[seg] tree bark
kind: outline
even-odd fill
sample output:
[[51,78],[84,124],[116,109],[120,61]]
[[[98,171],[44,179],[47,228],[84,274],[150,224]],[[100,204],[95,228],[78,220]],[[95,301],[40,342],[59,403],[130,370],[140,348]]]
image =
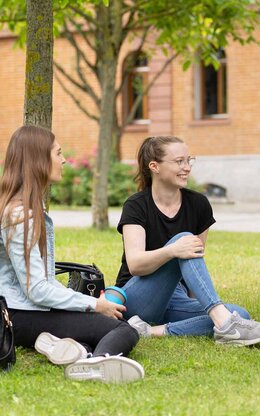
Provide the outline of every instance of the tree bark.
[[53,9],[52,0],[27,0],[27,38],[26,61],[25,99],[24,104],[24,124],[39,125],[51,129],[52,121],[52,94],[53,72]]
[[97,7],[97,19],[101,23],[102,31],[98,32],[97,43],[97,54],[99,58],[98,76],[100,81],[101,91],[100,121],[98,143],[97,155],[93,178],[92,206],[93,226],[99,229],[104,229],[108,227],[108,197],[107,192],[108,176],[111,152],[114,121],[114,114],[116,91],[115,93],[116,72],[118,61],[118,57],[121,44],[121,30],[122,32],[121,10],[122,4],[121,0],[111,0],[109,9],[104,6],[104,5]]
[[114,64],[111,63],[111,65],[107,67],[107,73],[104,81],[105,87],[102,97],[100,118],[100,122],[98,144],[98,149],[94,172],[93,179],[92,207],[93,219],[93,226],[100,230],[108,227],[108,196],[107,192],[108,176],[110,160],[112,139],[113,119],[114,112],[112,111],[115,97],[115,72],[116,68]]

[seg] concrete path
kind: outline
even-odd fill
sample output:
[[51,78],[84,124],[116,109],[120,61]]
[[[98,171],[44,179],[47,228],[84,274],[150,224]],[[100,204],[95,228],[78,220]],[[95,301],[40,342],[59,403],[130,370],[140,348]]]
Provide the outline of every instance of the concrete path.
[[[239,203],[234,204],[213,204],[214,216],[217,222],[210,228],[215,230],[253,232],[260,232],[260,203],[253,203],[249,204]],[[54,222],[54,225],[58,227],[91,227],[92,222],[90,209],[85,209],[83,210],[71,210],[65,211],[51,210],[50,214]],[[109,218],[110,226],[117,226],[120,217],[121,209],[109,209]]]

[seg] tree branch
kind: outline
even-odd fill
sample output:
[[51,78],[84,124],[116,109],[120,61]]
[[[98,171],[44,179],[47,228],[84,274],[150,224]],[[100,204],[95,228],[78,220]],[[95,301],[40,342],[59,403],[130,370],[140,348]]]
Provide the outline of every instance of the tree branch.
[[130,12],[131,14],[135,14],[139,7],[146,4],[147,2],[147,0],[135,0],[133,4],[132,2],[132,5],[127,5],[123,10],[122,15]]
[[77,7],[70,5],[69,4],[69,9],[73,11],[77,14],[85,19],[88,23],[93,25],[96,29],[98,26],[101,30],[102,28],[98,21],[93,17],[89,14],[85,13],[80,9],[77,8]]
[[94,32],[92,31],[89,32],[82,30],[81,25],[76,22],[75,21],[74,19],[70,18],[69,19],[70,23],[74,26],[77,32],[81,34],[81,35],[85,41],[88,47],[90,47],[95,53],[96,51],[96,49],[94,45],[90,42],[88,38],[87,33],[93,33],[94,35]]
[[58,63],[54,61],[54,65],[57,70],[69,81],[74,85],[85,93],[87,93],[93,100],[97,106],[99,109],[100,107],[100,99],[95,93],[91,86],[90,87],[89,83],[82,84],[77,81],[62,68]]
[[139,28],[150,28],[154,25],[151,23],[151,19],[159,19],[162,17],[169,16],[173,16],[178,13],[178,12],[179,11],[174,8],[170,9],[163,10],[162,12],[159,12],[149,15],[149,19],[147,23],[147,16],[141,17],[143,18],[138,18],[133,24],[128,26],[129,31],[130,30],[133,30]]
[[64,31],[66,39],[69,41],[76,51],[77,55],[81,58],[82,58],[85,63],[96,76],[96,69],[94,65],[88,60],[85,54],[79,46],[73,35],[69,29],[65,21],[64,23],[64,27],[65,31]]
[[98,123],[99,123],[100,119],[96,115],[92,114],[81,104],[80,100],[76,98],[74,94],[67,88],[66,88],[64,84],[58,76],[56,72],[54,72],[54,74],[55,78],[64,91],[65,93],[69,95],[80,110],[88,117],[94,120]]

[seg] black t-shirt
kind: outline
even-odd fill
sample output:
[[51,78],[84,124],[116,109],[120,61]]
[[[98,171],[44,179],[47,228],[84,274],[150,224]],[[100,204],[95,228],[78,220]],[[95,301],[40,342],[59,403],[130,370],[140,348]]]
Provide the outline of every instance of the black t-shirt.
[[[135,194],[128,198],[124,204],[122,214],[117,229],[122,234],[123,225],[130,224],[134,224],[142,226],[145,230],[146,234],[146,251],[154,250],[162,247],[175,235],[181,232],[190,232],[196,235],[200,234],[212,225],[215,221],[213,215],[212,208],[207,198],[203,195],[197,192],[185,188],[181,189],[182,197],[182,201],[180,209],[173,218],[169,218],[160,211],[153,200],[150,187],[142,191]],[[121,287],[132,277],[128,268],[124,252],[122,258],[122,264],[117,277],[116,285]]]

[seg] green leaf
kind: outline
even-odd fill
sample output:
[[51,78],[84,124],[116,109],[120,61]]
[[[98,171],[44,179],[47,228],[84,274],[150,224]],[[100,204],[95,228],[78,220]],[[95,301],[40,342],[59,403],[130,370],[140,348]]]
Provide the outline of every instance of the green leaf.
[[183,70],[185,71],[189,68],[191,64],[191,60],[188,60],[184,62],[183,66]]

